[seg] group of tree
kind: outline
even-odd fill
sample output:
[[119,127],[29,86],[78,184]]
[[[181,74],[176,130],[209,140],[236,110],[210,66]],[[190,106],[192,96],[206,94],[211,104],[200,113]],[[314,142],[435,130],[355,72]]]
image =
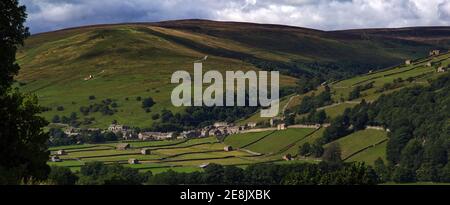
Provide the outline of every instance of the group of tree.
[[2,0],[0,4],[0,123],[0,184],[18,184],[19,182],[30,183],[30,180],[41,180],[46,178],[50,170],[46,163],[49,155],[47,148],[48,133],[44,132],[43,127],[48,124],[45,119],[39,116],[43,109],[39,107],[35,96],[22,94],[11,87],[14,81],[14,77],[18,72],[20,68],[16,60],[16,54],[19,46],[23,45],[25,38],[29,36],[28,28],[23,25],[26,19],[25,6],[20,6],[18,0]]
[[140,185],[146,183],[151,175],[151,172],[144,173],[140,173],[137,169],[134,169],[117,164],[107,165],[101,162],[91,162],[81,167],[80,172],[72,172],[69,168],[65,167],[52,166],[51,171],[48,177],[47,182],[54,185]]
[[350,101],[361,97],[361,92],[368,90],[374,87],[374,85],[373,87],[374,81],[371,82],[364,85],[359,85],[354,88],[350,93],[348,99]]
[[88,116],[87,115],[99,112],[104,115],[114,115],[117,111],[118,113],[117,107],[118,107],[117,103],[113,101],[114,100],[107,98],[109,99],[102,100],[102,102],[100,103],[95,103],[88,106],[81,106],[79,110],[84,116]]
[[329,87],[325,85],[325,91],[324,91],[317,95],[307,96],[304,97],[301,102],[296,109],[296,113],[300,114],[305,114],[314,111],[318,108],[328,105],[332,104],[333,102],[331,98],[331,91]]
[[48,131],[50,136],[48,141],[48,145],[52,147],[55,146],[60,146],[73,145],[83,143],[87,143],[92,144],[106,142],[116,141],[122,138],[122,133],[118,132],[119,133],[107,132],[102,132],[98,130],[94,131],[90,131],[85,129],[81,129],[79,135],[73,136],[68,136],[63,130],[56,128],[52,128]]
[[380,93],[391,90],[396,89],[403,86],[405,81],[401,78],[397,78],[396,80],[395,78],[393,82],[391,82],[385,83],[383,86],[375,91],[376,93]]
[[383,95],[373,103],[369,103],[363,102],[357,106],[351,109],[347,109],[344,114],[336,118],[332,121],[331,126],[326,129],[322,138],[322,143],[327,143],[345,136],[355,131],[362,130],[368,125],[381,126],[389,130],[388,134],[389,140],[387,146],[387,164],[389,173],[393,180],[402,182],[421,181],[436,181],[449,182],[450,170],[449,156],[450,150],[450,126],[448,122],[450,118],[450,112],[449,108],[450,100],[450,75],[447,74],[435,80],[431,81],[429,86],[419,86],[403,89],[388,95]]
[[323,110],[316,111],[315,109],[308,113],[308,115],[297,120],[296,121],[297,124],[323,124],[327,122],[329,122],[330,119],[327,116],[326,112]]
[[258,110],[258,107],[241,107],[237,106],[231,107],[225,107],[216,106],[212,107],[188,107],[183,111],[174,114],[169,110],[162,110],[159,115],[154,115],[153,119],[157,119],[157,121],[153,123],[151,130],[156,131],[168,132],[169,131],[180,131],[192,129],[207,126],[219,121],[233,122],[239,119],[251,116],[253,114]]
[[233,166],[224,166],[215,164],[211,164],[206,167],[203,172],[182,173],[178,173],[170,170],[153,176],[149,178],[148,184],[155,185],[172,185],[181,184],[204,185],[372,185],[378,183],[378,176],[372,168],[361,163],[334,163],[322,162],[318,164],[307,163],[286,165],[270,164],[257,164],[251,165],[244,169]]

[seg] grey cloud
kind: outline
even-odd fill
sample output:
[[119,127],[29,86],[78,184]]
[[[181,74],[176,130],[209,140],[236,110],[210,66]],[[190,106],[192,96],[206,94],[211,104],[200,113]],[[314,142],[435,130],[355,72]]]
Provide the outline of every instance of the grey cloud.
[[194,18],[200,18],[218,20],[284,24],[328,30],[375,27],[392,27],[415,26],[449,25],[450,15],[450,0],[94,0],[20,0],[27,6],[29,14],[28,24],[34,33],[76,26],[107,23],[155,21]]

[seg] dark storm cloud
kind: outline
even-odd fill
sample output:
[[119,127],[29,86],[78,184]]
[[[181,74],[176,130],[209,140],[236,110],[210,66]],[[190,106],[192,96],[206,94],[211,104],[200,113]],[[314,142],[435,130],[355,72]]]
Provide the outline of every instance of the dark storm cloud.
[[34,33],[76,26],[107,23],[140,22],[193,18],[200,18],[216,20],[239,21],[265,23],[286,24],[328,30],[356,28],[379,27],[427,26],[436,25],[450,25],[450,0],[20,0],[27,6],[29,15],[28,24]]

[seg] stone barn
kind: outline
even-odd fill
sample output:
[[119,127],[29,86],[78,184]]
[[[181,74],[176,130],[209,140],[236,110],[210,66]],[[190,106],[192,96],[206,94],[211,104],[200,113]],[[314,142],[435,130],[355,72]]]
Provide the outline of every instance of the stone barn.
[[277,130],[286,130],[287,129],[286,124],[282,123],[283,124],[278,124],[277,126]]
[[225,146],[224,149],[224,151],[228,152],[233,151],[233,147],[231,146]]
[[199,168],[205,169],[206,168],[211,164],[209,163],[205,163],[200,165],[199,164]]
[[135,159],[129,159],[128,162],[130,164],[139,164],[139,160]]
[[291,154],[287,154],[283,156],[282,159],[286,161],[288,161],[292,160],[292,155]]
[[61,162],[62,160],[57,156],[52,156],[51,159],[52,162]]
[[150,155],[151,154],[151,150],[149,149],[141,149],[141,154],[144,155]]
[[444,67],[445,66],[441,66],[437,68],[437,72],[439,73],[444,72],[446,72],[448,68]]
[[119,150],[126,150],[131,148],[130,144],[126,143],[119,143],[121,144],[117,144],[116,149]]
[[433,50],[429,52],[429,56],[436,56],[440,55],[440,50]]
[[67,154],[65,150],[58,150],[58,152],[57,150],[55,154],[58,155],[66,155]]

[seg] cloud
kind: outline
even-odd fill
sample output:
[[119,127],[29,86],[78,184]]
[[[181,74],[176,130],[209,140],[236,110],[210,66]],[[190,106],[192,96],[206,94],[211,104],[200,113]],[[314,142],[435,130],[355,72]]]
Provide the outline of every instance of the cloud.
[[283,24],[327,30],[332,30],[356,28],[381,27],[430,26],[450,26],[450,0],[94,0],[21,0],[21,3],[27,5],[29,16],[27,23],[34,33],[76,26],[105,23],[142,22],[194,18],[230,21],[239,21],[263,23]]

